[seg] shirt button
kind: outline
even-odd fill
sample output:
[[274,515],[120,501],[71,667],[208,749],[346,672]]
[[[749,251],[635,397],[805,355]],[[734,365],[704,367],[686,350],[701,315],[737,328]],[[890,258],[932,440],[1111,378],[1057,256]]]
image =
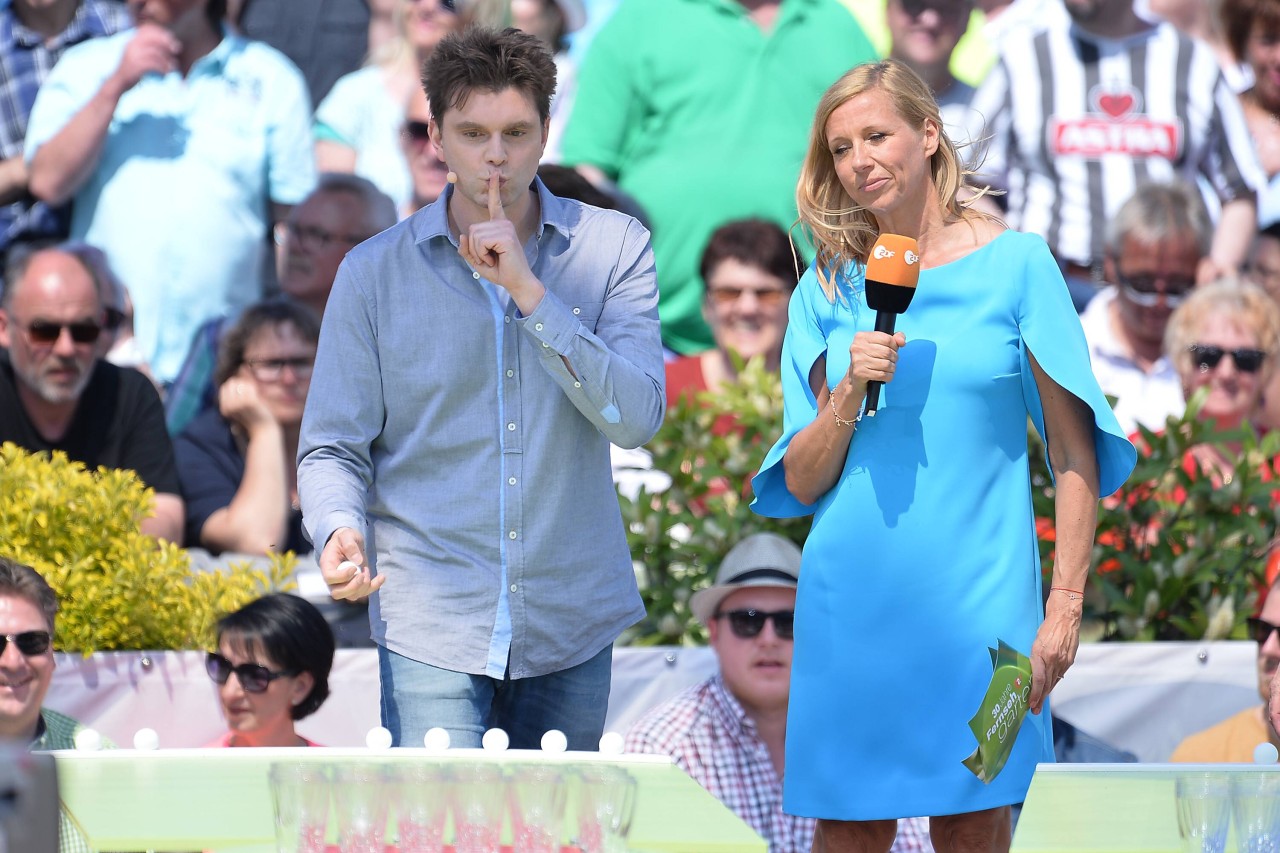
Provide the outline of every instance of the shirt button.
[[509,368],[506,372],[506,376],[509,378],[514,376],[514,371],[510,369]]
[[518,480],[514,477],[510,477],[508,480],[508,484],[513,486],[516,485],[517,481]]
[[574,387],[577,388],[581,388],[581,383],[576,381],[574,383]]
[[535,330],[540,332],[544,329],[543,324],[539,323],[538,323],[536,324],[535,325]]
[[576,307],[572,309],[572,313],[576,315],[578,315],[581,313],[581,309]]
[[515,540],[517,537],[517,532],[513,530],[508,533],[509,539]]
[[545,342],[543,342],[542,345],[543,348],[549,348],[549,344]]
[[518,588],[516,584],[512,584],[509,588],[510,592],[514,593],[517,592]]
[[511,321],[511,317],[508,315],[504,317],[504,321],[509,324]]
[[479,273],[474,271],[472,272],[473,279],[479,280],[481,277]]
[[508,422],[507,427],[508,431],[514,431],[516,428],[516,424],[513,422]]

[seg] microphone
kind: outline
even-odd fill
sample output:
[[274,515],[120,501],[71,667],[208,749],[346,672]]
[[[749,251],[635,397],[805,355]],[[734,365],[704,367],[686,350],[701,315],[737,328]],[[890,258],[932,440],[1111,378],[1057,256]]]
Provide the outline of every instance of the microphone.
[[[870,252],[865,269],[865,292],[869,307],[877,311],[875,331],[893,335],[895,328],[897,315],[906,311],[915,293],[919,275],[918,245],[915,239],[895,234],[881,234]],[[882,381],[870,381],[868,385],[864,412],[868,417],[876,414]]]

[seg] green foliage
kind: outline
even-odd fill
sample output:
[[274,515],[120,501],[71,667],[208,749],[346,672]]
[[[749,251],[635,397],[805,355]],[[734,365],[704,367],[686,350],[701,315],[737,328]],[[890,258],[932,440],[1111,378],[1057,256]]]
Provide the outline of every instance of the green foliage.
[[671,487],[655,495],[643,489],[634,500],[620,494],[628,539],[648,617],[624,636],[622,641],[640,645],[705,643],[706,633],[688,608],[692,593],[711,585],[722,558],[737,541],[755,532],[776,532],[802,544],[810,525],[810,518],[771,520],[750,511],[750,480],[783,427],[780,379],[756,360],[742,367],[738,380],[718,393],[705,393],[693,401],[684,400],[668,411],[663,426],[647,446],[654,468],[671,476]]
[[[1280,433],[1271,433],[1261,438],[1250,428],[1221,433],[1197,417],[1203,397],[1193,399],[1182,419],[1172,418],[1160,433],[1141,428],[1139,463],[1121,491],[1101,504],[1084,614],[1095,638],[1143,640],[1223,639],[1245,637],[1244,620],[1255,611],[1262,585],[1266,556],[1276,532],[1277,510],[1272,495],[1278,486],[1274,461],[1280,450]],[[1032,484],[1037,518],[1053,519],[1053,489],[1039,440],[1032,431]],[[1197,458],[1207,448],[1236,463],[1229,476],[1205,470]],[[1041,549],[1046,580],[1052,570],[1054,542],[1042,536]]]
[[31,454],[8,442],[0,448],[0,554],[37,569],[58,593],[60,605],[54,646],[62,651],[153,650],[204,648],[211,644],[215,619],[268,591],[285,588],[295,560],[291,553],[271,556],[267,570],[258,570],[246,562],[230,566],[227,571],[192,573],[186,552],[173,544],[160,542],[140,532],[139,521],[149,515],[154,494],[132,472],[102,468],[92,473],[63,454]]

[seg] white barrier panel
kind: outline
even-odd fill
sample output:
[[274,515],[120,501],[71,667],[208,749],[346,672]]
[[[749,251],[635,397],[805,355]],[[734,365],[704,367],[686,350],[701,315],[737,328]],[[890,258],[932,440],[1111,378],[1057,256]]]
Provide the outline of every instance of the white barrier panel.
[[[1250,642],[1184,643],[1093,643],[1082,647],[1074,667],[1053,694],[1054,712],[1084,731],[1115,746],[1135,753],[1143,761],[1164,761],[1182,738],[1259,701],[1255,673],[1256,646]],[[46,704],[95,728],[121,746],[131,745],[135,731],[148,726],[158,733],[161,747],[192,747],[207,744],[224,731],[213,684],[204,671],[204,652],[120,653],[81,656],[60,654]],[[713,673],[715,657],[709,648],[616,648],[607,729],[621,732],[649,708]],[[373,649],[339,649],[330,681],[331,696],[318,712],[298,725],[301,735],[329,746],[363,746],[366,731],[379,724],[377,655]]]

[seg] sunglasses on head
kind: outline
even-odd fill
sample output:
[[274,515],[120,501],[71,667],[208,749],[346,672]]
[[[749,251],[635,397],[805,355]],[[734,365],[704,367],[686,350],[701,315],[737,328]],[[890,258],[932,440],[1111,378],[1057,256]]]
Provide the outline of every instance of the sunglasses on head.
[[90,322],[58,323],[42,320],[35,320],[28,324],[26,331],[31,341],[36,344],[56,344],[64,329],[69,331],[73,341],[78,344],[91,344],[97,341],[103,329],[98,323]]
[[1250,636],[1258,645],[1262,645],[1272,636],[1273,632],[1280,630],[1280,626],[1274,625],[1260,618],[1254,617],[1248,617],[1246,621]]
[[206,670],[211,679],[220,685],[225,685],[231,674],[235,674],[242,688],[249,693],[261,693],[267,690],[271,682],[279,678],[297,675],[299,670],[270,671],[267,667],[258,664],[246,663],[234,665],[222,655],[210,652],[206,658]]
[[1198,344],[1192,344],[1188,348],[1196,365],[1203,371],[1215,369],[1225,355],[1231,356],[1237,369],[1245,373],[1254,373],[1261,369],[1268,353],[1260,349],[1250,348],[1225,349],[1216,345]]
[[715,614],[715,619],[726,618],[734,635],[743,639],[753,638],[760,634],[768,620],[772,619],[777,637],[784,640],[791,640],[794,636],[794,610],[768,612],[752,609],[724,611]]
[[49,650],[51,643],[51,637],[50,632],[41,630],[34,630],[6,635],[0,635],[0,655],[2,655],[10,642],[14,643],[20,653],[29,657],[43,654]]
[[404,124],[404,133],[407,138],[414,142],[425,142],[429,140],[429,125],[426,121],[408,120]]

